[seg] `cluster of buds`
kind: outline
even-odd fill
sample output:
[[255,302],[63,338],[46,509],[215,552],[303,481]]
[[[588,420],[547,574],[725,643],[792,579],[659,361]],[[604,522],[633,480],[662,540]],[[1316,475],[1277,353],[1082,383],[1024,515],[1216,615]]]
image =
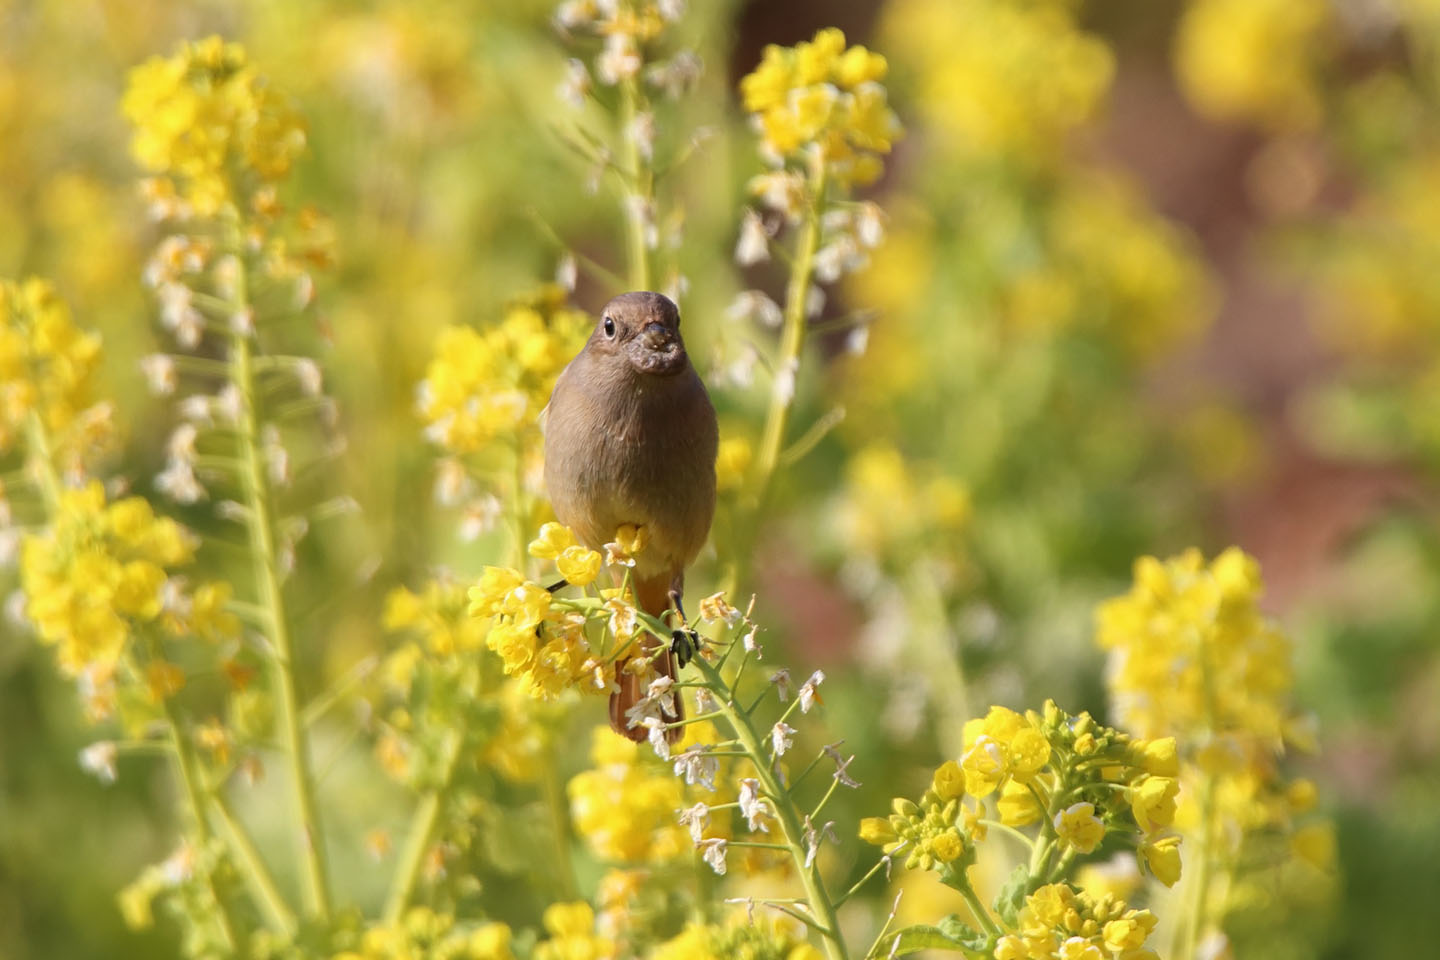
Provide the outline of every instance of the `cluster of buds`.
[[1063,883],[1042,886],[1027,897],[1017,919],[1017,932],[1000,937],[993,950],[995,960],[1145,960],[1155,960],[1156,953],[1144,945],[1156,926],[1156,917],[1148,910],[1131,909],[1125,902],[1108,893],[1097,897]]

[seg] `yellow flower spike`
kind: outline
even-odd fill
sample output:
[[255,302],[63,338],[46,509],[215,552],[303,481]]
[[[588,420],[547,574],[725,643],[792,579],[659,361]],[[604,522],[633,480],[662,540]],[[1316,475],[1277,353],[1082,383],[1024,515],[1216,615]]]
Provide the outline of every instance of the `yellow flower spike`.
[[1173,887],[1180,877],[1182,867],[1180,853],[1181,837],[1169,836],[1152,841],[1148,840],[1142,843],[1140,847],[1141,856],[1150,872],[1163,884],[1168,887]]
[[1179,784],[1175,779],[1166,777],[1147,777],[1128,790],[1133,814],[1141,830],[1147,834],[1171,825],[1174,820]]
[[576,545],[576,539],[572,531],[564,525],[557,522],[549,522],[542,526],[537,537],[528,544],[528,551],[530,555],[539,559],[555,559],[567,549]]
[[1090,853],[1100,844],[1105,834],[1104,825],[1095,814],[1094,805],[1088,802],[1078,802],[1055,815],[1054,825],[1060,840],[1081,853]]
[[598,575],[602,566],[602,559],[599,553],[581,546],[575,545],[566,548],[556,559],[557,570],[568,583],[575,586],[585,586],[594,581]]

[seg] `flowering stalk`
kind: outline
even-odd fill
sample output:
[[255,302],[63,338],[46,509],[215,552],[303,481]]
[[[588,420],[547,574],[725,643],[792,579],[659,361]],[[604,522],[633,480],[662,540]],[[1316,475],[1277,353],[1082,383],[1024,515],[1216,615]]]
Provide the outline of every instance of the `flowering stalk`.
[[[327,919],[330,912],[329,882],[308,747],[301,721],[296,690],[294,657],[277,559],[272,502],[256,415],[256,393],[251,346],[245,333],[232,335],[229,375],[240,396],[238,431],[241,465],[240,476],[257,598],[271,645],[269,660],[275,687],[277,721],[290,770],[295,810],[299,821],[298,849],[302,867],[307,907],[319,919]],[[245,268],[236,240],[236,267],[233,300],[228,306],[237,315],[248,311]]]
[[751,490],[752,503],[757,511],[763,503],[778,464],[795,393],[800,360],[806,340],[811,283],[820,237],[820,214],[826,188],[825,164],[812,161],[808,184],[808,199],[802,228],[797,238],[793,269],[788,283],[779,357],[775,368],[772,389]]
[[383,921],[388,924],[398,923],[410,903],[424,863],[425,855],[431,844],[458,767],[463,737],[458,731],[449,730],[442,745],[441,774],[439,783],[425,794],[416,809],[383,912]]
[[650,275],[646,218],[653,202],[653,173],[642,156],[636,125],[640,110],[641,93],[636,79],[631,75],[620,82],[621,113],[621,140],[624,151],[625,162],[621,177],[624,182],[624,214],[627,226],[627,275],[632,290],[650,290]]
[[727,684],[717,668],[701,656],[694,661],[722,714],[735,733],[740,746],[753,766],[763,794],[771,801],[785,838],[785,849],[789,852],[806,894],[806,902],[815,915],[813,920],[792,913],[820,933],[827,956],[833,960],[848,960],[848,952],[841,934],[835,906],[819,873],[819,865],[804,846],[805,833],[795,807],[793,795],[778,779],[772,759],[763,746],[763,740],[752,721],[752,710],[741,707],[737,701],[734,688]]

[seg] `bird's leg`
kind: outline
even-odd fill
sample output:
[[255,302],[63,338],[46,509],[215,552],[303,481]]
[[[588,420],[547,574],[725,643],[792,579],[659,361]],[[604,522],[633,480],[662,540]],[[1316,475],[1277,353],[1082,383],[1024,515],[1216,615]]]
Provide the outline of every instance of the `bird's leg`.
[[675,657],[678,667],[683,669],[695,655],[699,648],[700,640],[699,634],[690,628],[684,611],[681,597],[683,586],[683,573],[673,580],[669,593],[669,600],[680,621],[680,629],[672,630],[672,639],[671,652]]

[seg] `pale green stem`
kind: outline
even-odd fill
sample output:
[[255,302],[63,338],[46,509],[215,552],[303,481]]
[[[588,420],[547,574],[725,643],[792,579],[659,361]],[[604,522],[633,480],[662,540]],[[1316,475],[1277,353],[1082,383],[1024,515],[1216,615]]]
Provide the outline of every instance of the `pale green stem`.
[[[327,866],[323,849],[324,840],[316,802],[308,743],[301,726],[295,677],[295,663],[276,555],[271,499],[259,437],[251,343],[244,335],[232,338],[229,376],[242,397],[238,434],[242,464],[241,476],[258,604],[266,612],[276,707],[277,725],[290,769],[295,809],[300,826],[298,841],[307,907],[311,914],[325,921],[331,909]],[[243,264],[237,275],[236,310],[248,308]]]
[[61,485],[50,439],[38,412],[32,410],[27,419],[27,442],[30,455],[33,460],[33,469],[47,514],[52,520],[59,513]]
[[976,921],[990,937],[999,937],[1002,932],[979,897],[971,886],[963,870],[957,871],[961,882],[957,888],[969,907]]
[[[200,847],[208,845],[212,835],[205,811],[204,798],[200,788],[199,777],[191,745],[184,736],[172,702],[167,698],[161,699],[174,750],[177,770],[192,817]],[[236,924],[227,902],[216,889],[212,875],[206,874],[206,884],[217,907],[215,919],[225,942],[232,951],[237,951],[239,946],[236,934]]]
[[272,930],[287,935],[293,935],[297,928],[296,920],[259,852],[218,788],[210,791],[211,804],[217,815],[221,833],[254,899]]
[[693,661],[709,684],[737,737],[753,765],[764,793],[770,797],[784,835],[785,847],[789,852],[805,892],[808,905],[817,919],[815,927],[821,934],[826,953],[830,960],[848,960],[848,953],[842,937],[835,908],[820,876],[818,864],[806,865],[807,854],[803,844],[804,833],[794,803],[779,782],[762,741],[747,713],[737,707],[730,690],[714,667],[701,657]]
[[624,160],[624,176],[629,179],[624,188],[625,209],[621,211],[626,223],[627,255],[627,276],[632,290],[648,290],[650,283],[649,256],[645,233],[645,224],[641,216],[642,205],[652,201],[653,175],[643,161],[635,137],[631,135],[638,112],[640,93],[635,78],[627,78],[620,83],[621,126],[620,138]]
[[425,794],[413,815],[410,828],[384,909],[384,923],[391,924],[398,922],[411,900],[455,775],[464,739],[459,731],[449,730],[442,746],[440,782]]
[[820,234],[820,216],[826,185],[823,162],[816,161],[810,175],[809,200],[797,241],[793,267],[788,285],[779,356],[775,365],[771,397],[752,480],[751,494],[752,508],[757,514],[764,502],[779,462],[796,386],[800,360],[806,340],[807,326],[807,306]]

